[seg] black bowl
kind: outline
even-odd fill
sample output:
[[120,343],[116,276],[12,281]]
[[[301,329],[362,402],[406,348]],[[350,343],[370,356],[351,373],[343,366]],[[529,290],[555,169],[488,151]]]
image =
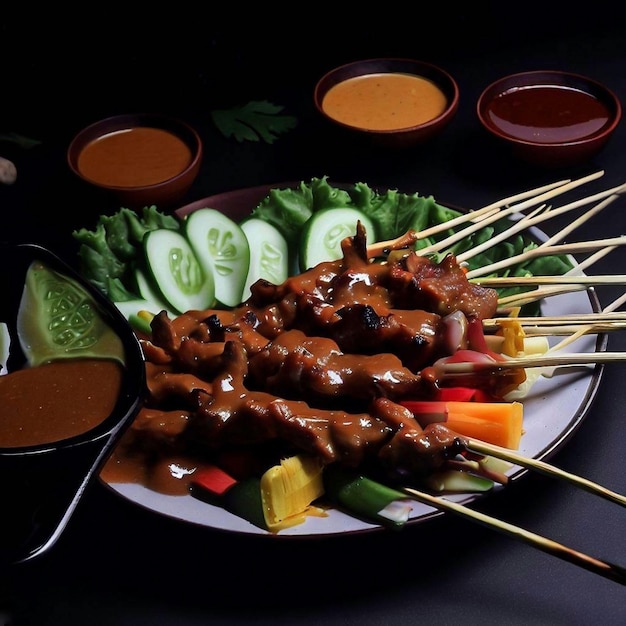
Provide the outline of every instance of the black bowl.
[[[45,248],[32,244],[0,244],[3,261],[0,282],[3,296],[0,306],[0,320],[4,333],[3,376],[10,376],[30,367],[32,376],[48,363],[65,359],[80,359],[81,368],[89,360],[113,360],[121,365],[121,378],[117,393],[108,399],[112,410],[86,431],[67,434],[57,441],[54,437],[34,435],[26,442],[19,439],[14,443],[6,425],[0,443],[0,479],[3,505],[3,531],[0,535],[0,560],[4,563],[25,561],[41,554],[53,545],[65,527],[85,490],[126,428],[132,421],[142,405],[145,386],[145,366],[141,346],[130,326],[115,305],[57,256]],[[36,333],[24,335],[24,319],[31,315],[40,295],[47,310],[65,317],[70,331],[80,325],[81,330],[89,327],[88,341],[79,339],[68,348],[67,335],[55,333],[51,349],[43,352],[35,343]],[[51,289],[45,282],[34,297],[27,287],[33,276],[32,267],[38,276],[52,277]],[[89,341],[98,336],[107,338],[106,351]],[[55,284],[67,288],[67,293],[54,291]],[[6,415],[6,424],[15,423],[15,415]],[[40,420],[46,420],[46,406],[42,404]],[[40,322],[47,317],[41,313],[32,319]],[[57,329],[44,325],[43,333]],[[2,405],[0,412],[7,411],[7,405]],[[56,298],[53,304],[44,302]]]

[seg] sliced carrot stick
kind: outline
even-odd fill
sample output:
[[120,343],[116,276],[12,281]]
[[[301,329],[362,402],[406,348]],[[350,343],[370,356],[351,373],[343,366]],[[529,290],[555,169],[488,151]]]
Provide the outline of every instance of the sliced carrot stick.
[[411,410],[419,423],[423,426],[433,422],[445,422],[447,427],[461,435],[474,438],[503,447],[516,450],[519,446],[523,430],[523,404],[519,402],[471,402],[451,401],[444,402],[438,401],[406,401],[402,404]]
[[521,412],[513,410],[503,412],[500,421],[479,418],[464,414],[450,414],[446,423],[447,427],[458,434],[474,438],[506,448],[515,450],[519,448],[522,432],[522,416]]

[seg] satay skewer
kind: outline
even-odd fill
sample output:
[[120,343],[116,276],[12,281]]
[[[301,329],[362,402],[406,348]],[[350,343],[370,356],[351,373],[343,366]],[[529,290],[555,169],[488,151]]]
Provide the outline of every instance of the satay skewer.
[[[475,210],[470,211],[445,222],[420,231],[409,230],[401,236],[391,240],[381,242],[377,242],[367,246],[367,252],[368,258],[380,256],[387,251],[412,246],[416,241],[430,237],[465,223],[470,222],[484,226],[487,218],[501,218],[503,209],[507,214],[518,212],[552,198],[604,175],[604,171],[601,170],[592,174],[573,181],[569,179],[559,181],[512,195]],[[511,203],[520,202],[520,203],[511,208]],[[465,236],[471,233],[465,230]],[[457,235],[455,241],[461,238]],[[540,207],[541,211],[546,207]],[[470,226],[473,230],[478,229]]]
[[626,362],[626,352],[616,351],[618,352],[566,353],[546,353],[538,355],[519,357],[508,357],[502,360],[494,360],[453,362],[441,361],[435,363],[433,367],[440,376],[466,374],[473,374],[485,372],[495,372],[506,369],[544,367],[557,367],[596,364],[603,364],[619,362]]
[[[575,201],[555,209],[543,204],[528,215],[522,215],[520,219],[513,222],[509,228],[486,241],[458,255],[459,261],[464,261],[509,238],[516,233],[527,229],[541,222],[599,199],[605,200],[590,210],[586,214],[571,222],[566,228],[561,231],[563,237],[613,201],[626,190],[626,183],[612,188]],[[425,255],[435,253],[446,249],[480,229],[485,225],[496,221],[507,215],[518,214],[525,209],[544,200],[551,199],[557,192],[563,193],[557,188],[515,205],[508,205],[502,208],[499,212],[490,214],[480,221],[459,231],[440,241],[420,249],[419,253]],[[572,182],[564,186],[570,189],[598,177],[598,173]]]
[[468,507],[439,496],[435,496],[406,486],[403,491],[416,500],[442,511],[450,512],[523,542],[550,555],[557,557],[622,585],[626,585],[626,569],[617,565],[591,556],[520,527],[477,511]]
[[572,292],[583,291],[593,286],[612,285],[626,285],[626,275],[606,275],[596,276],[562,275],[560,276],[534,276],[512,277],[476,277],[469,280],[473,283],[493,288],[516,287],[536,287],[538,288],[501,297],[498,301],[498,307],[521,306],[548,297]]
[[[451,512],[522,541],[551,555],[558,557],[623,585],[626,585],[626,569],[612,563],[603,561],[563,545],[552,540],[501,520],[484,514],[440,496],[436,496],[407,487],[402,490],[417,500],[441,510]],[[626,497],[599,484],[540,460],[523,456],[512,450],[472,438],[459,437],[468,452],[491,456],[508,462],[566,482],[620,506],[626,507]]]
[[483,327],[486,329],[496,329],[501,326],[513,322],[522,326],[552,325],[569,324],[593,324],[599,322],[614,322],[618,323],[626,321],[626,312],[602,310],[602,312],[592,313],[568,314],[556,316],[535,316],[503,317],[487,318],[482,320]]
[[617,493],[603,486],[574,474],[565,471],[543,461],[523,456],[512,450],[472,438],[463,438],[468,449],[480,454],[492,456],[519,466],[534,470],[542,474],[563,480],[621,506],[626,507],[626,496]]
[[[571,189],[572,181],[568,179],[549,184],[510,196],[502,199],[478,209],[470,211],[462,215],[445,222],[423,230],[418,233],[419,239],[426,238],[448,230],[468,221],[473,221],[477,218],[481,219],[491,215],[499,213],[501,209],[521,200],[525,200],[530,203],[524,206],[528,207],[540,202],[547,192],[550,197],[562,193]],[[581,179],[577,184],[582,184],[603,175],[602,171]],[[541,199],[535,202],[536,198]]]
[[576,323],[556,325],[540,325],[523,327],[525,336],[544,337],[571,335],[576,335],[575,339],[586,334],[594,334],[617,331],[626,329],[626,320],[618,322],[614,321],[598,322],[593,324],[585,323]]
[[626,284],[626,274],[619,275],[598,275],[594,276],[588,275],[521,276],[495,277],[478,277],[470,279],[470,282],[495,288],[500,287],[522,286],[545,285],[581,285],[585,286],[602,285],[622,285]]
[[[618,198],[620,193],[626,192],[626,184],[569,204],[555,209],[551,207],[544,211],[532,213],[513,223],[512,226],[486,241],[456,256],[459,262],[464,262],[520,232],[563,213],[577,208],[582,204],[588,203],[606,194],[611,195],[571,222],[548,240],[538,245],[538,247],[548,246],[557,241],[562,241],[569,234]],[[619,190],[619,194],[614,192]]]
[[467,272],[467,278],[470,279],[497,271],[513,265],[546,255],[560,255],[571,254],[579,252],[592,252],[598,249],[606,247],[622,246],[626,244],[626,235],[597,240],[582,241],[568,244],[564,244],[533,248],[522,253],[502,260]]

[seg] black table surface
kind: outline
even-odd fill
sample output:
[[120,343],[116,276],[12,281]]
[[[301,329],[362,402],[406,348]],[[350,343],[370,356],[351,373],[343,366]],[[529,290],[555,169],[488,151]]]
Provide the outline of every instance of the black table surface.
[[[196,127],[206,145],[202,170],[184,203],[234,189],[328,176],[330,180],[420,193],[459,207],[477,208],[517,192],[554,181],[604,170],[604,176],[585,187],[585,195],[626,182],[626,123],[622,123],[605,149],[594,160],[577,167],[542,170],[517,162],[488,139],[478,124],[474,106],[482,89],[504,74],[536,69],[558,69],[588,75],[608,85],[626,104],[626,29],[622,15],[597,3],[580,12],[533,3],[501,13],[495,2],[458,10],[447,6],[404,18],[392,8],[341,21],[317,4],[286,11],[235,9],[205,18],[190,11],[119,21],[103,11],[97,19],[57,17],[54,25],[43,16],[0,16],[0,58],[4,59],[0,98],[0,154],[16,162],[19,177],[13,186],[0,186],[1,238],[45,244],[72,263],[77,260],[72,230],[94,226],[99,215],[117,210],[110,200],[82,187],[66,166],[65,151],[74,133],[85,124],[115,113],[157,111],[178,115]],[[0,595],[0,624],[261,624],[626,624],[626,589],[619,584],[486,528],[450,515],[397,532],[290,541],[224,534],[153,514],[115,496],[97,482],[92,484],[56,545],[44,556],[2,572]],[[405,56],[436,62],[454,75],[460,85],[460,109],[450,126],[432,143],[400,152],[360,148],[341,140],[318,119],[311,98],[315,78],[336,64],[376,56]],[[553,479],[532,474],[479,504],[481,510],[597,557],[626,565],[626,510]],[[605,367],[598,393],[582,425],[550,462],[620,492],[626,492],[624,364],[616,363]],[[239,142],[223,137],[214,126],[209,112],[253,100],[269,100],[298,118],[298,126],[272,143]],[[626,200],[620,198],[569,236],[579,241],[611,237],[626,231]],[[591,274],[620,273],[626,264],[626,250],[618,248],[596,263]],[[622,293],[622,287],[598,287],[600,303],[606,306]],[[618,331],[609,337],[609,350],[626,350],[626,336]],[[549,235],[567,224],[563,215],[541,226]],[[5,139],[11,132],[37,141],[27,148]]]

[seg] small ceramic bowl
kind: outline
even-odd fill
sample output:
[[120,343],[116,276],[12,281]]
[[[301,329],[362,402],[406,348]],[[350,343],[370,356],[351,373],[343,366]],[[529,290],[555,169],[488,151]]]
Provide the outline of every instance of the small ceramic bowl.
[[318,112],[327,122],[351,136],[360,138],[379,146],[395,148],[409,147],[429,140],[438,134],[450,123],[457,111],[459,102],[459,91],[457,83],[450,74],[441,68],[423,61],[401,58],[380,58],[352,62],[333,69],[320,78],[314,87],[314,103]]
[[140,344],[130,326],[114,304],[48,249],[30,244],[0,244],[0,254],[11,261],[0,270],[0,285],[4,294],[0,309],[0,346],[2,371],[0,377],[0,415],[3,425],[0,435],[0,488],[3,500],[3,531],[0,537],[0,564],[29,560],[43,553],[53,545],[67,524],[80,499],[117,442],[142,406],[145,389],[145,365]]
[[169,208],[182,200],[198,175],[203,153],[202,143],[197,131],[181,120],[158,114],[125,114],[111,117],[98,121],[81,130],[72,140],[67,151],[67,160],[70,168],[82,181],[109,194],[122,206],[136,210],[154,204],[160,209]]
[[621,120],[622,108],[619,99],[609,88],[590,78],[581,75],[559,71],[532,71],[506,76],[497,80],[484,89],[477,102],[477,114],[483,128],[515,157],[537,166],[554,168],[578,165],[593,158],[605,145]]

